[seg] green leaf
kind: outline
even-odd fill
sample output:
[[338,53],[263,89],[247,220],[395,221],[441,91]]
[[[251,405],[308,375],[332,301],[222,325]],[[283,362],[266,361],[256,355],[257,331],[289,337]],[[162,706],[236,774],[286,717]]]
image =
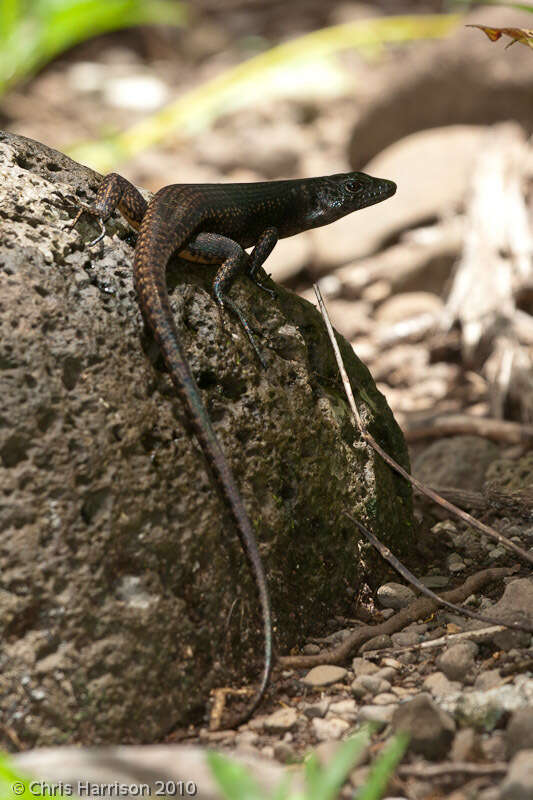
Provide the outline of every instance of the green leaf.
[[368,745],[370,738],[370,729],[366,727],[342,743],[334,755],[330,763],[321,768],[317,767],[316,756],[309,759],[306,764],[306,800],[334,800],[339,790],[364,749]]
[[18,0],[0,0],[0,94],[10,85],[33,72],[75,44],[102,33],[142,24],[183,25],[185,18],[184,3],[167,0],[105,0],[37,0],[22,2]]
[[398,734],[390,740],[372,766],[367,783],[360,791],[357,796],[357,800],[380,800],[385,792],[388,783],[397,765],[402,758],[407,748],[408,742],[408,736],[404,734]]
[[259,787],[251,776],[246,767],[215,752],[208,752],[206,757],[209,766],[216,781],[226,800],[267,800],[267,798],[261,791]]

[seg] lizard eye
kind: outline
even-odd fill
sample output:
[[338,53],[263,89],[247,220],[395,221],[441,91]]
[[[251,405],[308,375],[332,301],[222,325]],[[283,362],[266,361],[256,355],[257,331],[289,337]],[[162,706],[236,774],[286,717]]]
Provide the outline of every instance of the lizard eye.
[[351,179],[344,182],[344,189],[348,192],[352,194],[357,194],[362,190],[363,186],[362,182],[355,180]]

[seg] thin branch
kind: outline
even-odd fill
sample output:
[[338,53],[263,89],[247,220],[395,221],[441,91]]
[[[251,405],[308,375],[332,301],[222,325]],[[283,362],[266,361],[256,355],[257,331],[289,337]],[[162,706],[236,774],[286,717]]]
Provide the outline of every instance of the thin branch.
[[413,442],[428,438],[436,438],[453,435],[474,435],[500,442],[512,444],[531,444],[533,440],[533,426],[505,420],[477,417],[460,414],[452,415],[438,416],[424,420],[423,422],[410,424],[404,432],[406,441]]
[[506,629],[504,625],[494,625],[489,627],[480,629],[465,631],[455,634],[447,634],[438,638],[424,641],[411,645],[406,645],[401,647],[387,648],[371,651],[366,649],[365,656],[370,659],[375,656],[395,656],[401,653],[434,648],[435,647],[448,646],[455,643],[467,640],[473,641],[487,637],[503,631]]
[[414,777],[424,779],[436,779],[440,777],[463,775],[482,777],[489,776],[497,776],[505,774],[508,769],[508,764],[504,762],[498,762],[490,764],[480,764],[469,762],[446,762],[439,764],[405,765],[399,765],[397,772],[402,777]]
[[529,563],[533,565],[533,554],[529,553],[489,526],[477,520],[469,514],[441,497],[412,476],[383,450],[371,434],[367,431],[357,408],[351,386],[324,302],[318,285],[314,284],[313,286],[335,355],[347,397],[358,428],[363,439],[396,471],[416,488],[421,493],[429,497],[435,502],[466,523],[514,552]]
[[[391,634],[401,630],[411,623],[430,617],[438,607],[436,602],[429,598],[419,597],[385,621],[376,625],[366,625],[357,629],[346,637],[339,645],[315,655],[284,656],[278,659],[278,664],[284,668],[310,668],[322,664],[342,664],[357,651],[359,647],[367,641],[377,636]],[[485,585],[513,574],[515,568],[502,568],[484,569],[467,578],[463,584],[455,589],[443,592],[441,599],[454,603],[464,602],[471,594],[475,594]]]
[[376,536],[372,533],[360,522],[345,511],[344,514],[351,520],[386,561],[403,577],[423,594],[440,604],[464,616],[495,626],[503,626],[507,628],[533,633],[533,626],[519,621],[506,622],[484,614],[480,614],[469,609],[457,605],[440,597],[427,587],[406,567],[393,555],[389,548],[382,544]]

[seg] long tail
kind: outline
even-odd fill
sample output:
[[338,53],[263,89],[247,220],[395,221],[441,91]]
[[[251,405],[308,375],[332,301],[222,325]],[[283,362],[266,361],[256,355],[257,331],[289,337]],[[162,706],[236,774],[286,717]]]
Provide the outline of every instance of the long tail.
[[160,348],[174,386],[187,411],[197,438],[235,520],[240,541],[251,567],[258,590],[264,629],[264,666],[260,685],[251,703],[241,716],[231,722],[232,728],[248,720],[260,703],[267,687],[272,667],[272,628],[270,602],[266,577],[253,530],[231,470],[217,437],[182,348],[169,303],[165,276],[168,259],[186,237],[180,233],[176,226],[156,225],[150,207],[142,225],[136,249],[134,263],[134,274],[140,308]]

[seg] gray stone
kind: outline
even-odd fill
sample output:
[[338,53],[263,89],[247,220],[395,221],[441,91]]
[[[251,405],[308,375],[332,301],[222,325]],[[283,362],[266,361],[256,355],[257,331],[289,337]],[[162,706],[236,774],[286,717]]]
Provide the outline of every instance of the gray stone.
[[[529,578],[520,578],[510,582],[506,587],[502,598],[490,608],[490,615],[496,619],[504,622],[521,621],[533,626],[533,580]],[[532,635],[526,632],[508,629],[491,635],[491,639],[498,648],[507,651],[514,647],[528,646]]]
[[391,684],[383,679],[375,675],[364,675],[359,679],[362,685],[370,694],[374,695],[380,692],[386,691],[390,688]]
[[[0,133],[0,204],[3,213],[0,258],[3,312],[0,316],[0,390],[4,424],[0,431],[0,527],[3,531],[0,572],[27,594],[1,598],[0,635],[7,624],[11,635],[2,639],[2,710],[5,722],[24,745],[55,742],[158,741],[169,730],[200,717],[213,687],[242,684],[250,652],[261,652],[255,587],[237,538],[166,372],[150,363],[140,346],[155,350],[143,331],[132,279],[133,252],[124,221],[109,219],[102,247],[86,247],[96,228],[86,216],[74,232],[66,227],[73,214],[57,197],[75,192],[91,202],[100,177],[44,146],[8,133]],[[213,270],[194,269],[177,259],[171,271],[171,301],[182,344],[226,454],[268,560],[267,570],[278,577],[272,603],[278,623],[277,644],[282,651],[308,635],[321,615],[347,612],[346,585],[356,585],[363,574],[350,522],[340,524],[335,510],[373,505],[376,531],[394,551],[412,546],[410,489],[370,455],[370,448],[345,439],[350,409],[330,380],[337,370],[321,317],[310,304],[280,287],[274,300],[245,279],[234,288],[246,316],[260,318],[268,337],[260,342],[270,367],[262,371],[240,326],[230,313],[222,321],[212,296]],[[365,397],[365,412],[375,433],[407,467],[407,449],[386,402],[347,342],[341,343],[348,370]],[[55,654],[60,680],[51,671],[42,678],[34,672],[35,659]],[[385,570],[378,556],[368,553],[378,582]],[[325,578],[324,554],[337,568]],[[313,607],[314,615],[293,613],[296,607]],[[29,674],[29,686],[21,686],[20,674]],[[33,613],[36,601],[47,619]],[[236,601],[244,613],[229,613]],[[45,691],[46,699],[36,700],[34,691]],[[314,508],[311,536],[308,510]],[[257,425],[257,408],[266,424]]]
[[329,708],[330,700],[325,698],[317,702],[306,705],[303,708],[303,712],[307,717],[311,719],[315,717],[323,718],[326,714]]
[[298,719],[298,715],[295,709],[288,707],[290,708],[282,708],[276,711],[272,714],[266,717],[264,721],[264,728],[267,732],[279,734],[292,730],[296,726]]
[[413,474],[421,481],[427,485],[436,486],[457,486],[465,490],[479,491],[483,485],[488,468],[491,463],[498,455],[499,451],[497,445],[485,438],[474,436],[453,436],[446,438],[440,439],[432,443],[417,456],[413,464]]
[[395,694],[387,692],[381,692],[383,693],[376,694],[373,699],[373,704],[379,706],[387,706],[394,703],[398,700],[397,696]]
[[530,800],[533,796],[533,749],[522,750],[514,756],[510,764],[508,773],[501,787],[501,800]]
[[377,665],[367,659],[359,657],[355,657],[352,661],[352,669],[356,677],[376,673],[379,669]]
[[452,682],[445,676],[443,672],[438,671],[427,676],[424,680],[423,684],[424,688],[430,691],[435,698],[440,699],[458,692],[461,688],[461,684],[457,682]]
[[533,679],[525,675],[518,675],[512,685],[508,684],[485,691],[470,691],[462,693],[450,709],[460,724],[474,727],[481,730],[491,731],[498,725],[505,714],[533,704]]
[[338,716],[350,722],[354,722],[357,717],[357,708],[355,700],[347,698],[347,699],[340,700],[331,704],[328,711],[328,718],[331,716]]
[[360,647],[360,652],[369,652],[374,650],[378,650],[388,648],[392,646],[392,637],[386,634],[382,634],[374,637],[370,639],[366,642]]
[[515,755],[521,750],[528,749],[533,750],[533,704],[532,705],[519,709],[513,713],[509,722],[505,733],[507,754],[511,757]]
[[405,631],[405,632],[392,633],[391,637],[393,645],[398,647],[402,647],[415,645],[419,643],[421,639],[420,635],[414,632]]
[[474,664],[474,659],[479,649],[475,642],[469,641],[465,641],[451,646],[440,655],[436,662],[437,667],[444,673],[449,680],[454,681],[462,681],[473,670]]
[[396,704],[379,706],[373,705],[364,705],[359,708],[358,721],[362,723],[367,722],[375,723],[383,727],[391,722],[394,713],[398,706],[397,702]]
[[318,740],[322,741],[339,739],[348,729],[350,725],[346,720],[336,717],[327,719],[313,718],[312,721],[312,728],[315,735]]
[[370,693],[369,692],[362,682],[362,678],[356,678],[351,685],[351,691],[355,698],[360,700]]
[[376,594],[381,605],[385,608],[391,608],[397,610],[405,607],[415,599],[415,594],[409,586],[393,582],[389,582],[379,587]]
[[274,744],[274,755],[275,759],[281,763],[286,764],[292,763],[296,758],[295,753],[293,747],[288,743],[284,741],[279,741]]
[[451,749],[450,757],[452,761],[464,762],[467,761],[475,761],[480,759],[481,753],[478,735],[472,728],[463,728],[456,732]]
[[474,683],[474,687],[476,690],[485,691],[499,686],[502,682],[502,677],[498,669],[496,669],[483,671],[477,676]]
[[427,694],[422,693],[411,700],[400,705],[395,712],[392,721],[392,727],[395,732],[403,731],[409,733],[409,749],[413,752],[420,754],[431,760],[443,759],[448,753],[455,731],[455,724],[453,718],[448,714],[440,709]]
[[330,685],[344,680],[349,672],[344,668],[333,665],[320,665],[310,670],[301,680],[305,685],[313,687],[321,687]]

